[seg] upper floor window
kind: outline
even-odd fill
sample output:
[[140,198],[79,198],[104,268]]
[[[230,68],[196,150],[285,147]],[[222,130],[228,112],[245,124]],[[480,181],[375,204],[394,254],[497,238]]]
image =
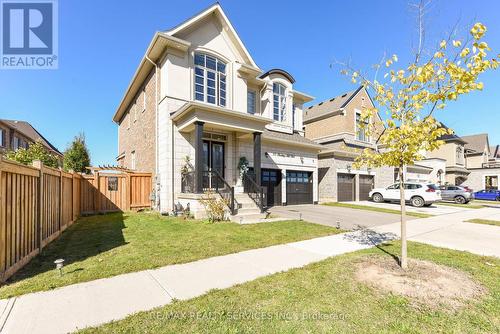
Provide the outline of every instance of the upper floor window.
[[226,64],[217,58],[203,54],[195,54],[195,100],[209,103],[224,107],[226,106]]
[[136,168],[136,154],[135,150],[131,152],[131,158],[130,165],[130,169],[135,170]]
[[295,102],[292,106],[292,128],[295,129],[296,127],[295,123],[296,121],[296,106]]
[[282,122],[286,121],[286,89],[284,85],[277,83],[273,83],[273,120]]
[[464,163],[464,151],[462,147],[457,147],[456,152],[456,163],[459,164],[463,165]]
[[364,119],[362,118],[360,113],[356,113],[356,139],[360,141],[368,142],[369,138],[367,134],[369,124],[369,120],[368,119]]
[[0,128],[0,147],[4,147],[6,146],[5,143],[5,132],[4,130]]
[[143,98],[142,99],[142,112],[144,112],[146,110],[147,98],[146,90],[144,87],[142,94]]
[[255,114],[256,112],[256,92],[251,90],[248,90],[247,93],[247,112],[250,114]]
[[18,137],[16,136],[14,136],[13,141],[13,150],[17,150],[19,147],[20,141]]

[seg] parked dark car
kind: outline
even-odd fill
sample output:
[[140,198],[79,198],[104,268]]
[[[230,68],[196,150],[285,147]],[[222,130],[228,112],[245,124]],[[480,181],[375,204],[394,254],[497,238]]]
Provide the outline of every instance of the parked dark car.
[[500,190],[482,190],[474,193],[475,198],[478,199],[483,200],[500,201]]
[[442,201],[452,201],[458,204],[465,204],[474,199],[474,194],[463,187],[452,185],[448,185],[444,186],[440,186]]

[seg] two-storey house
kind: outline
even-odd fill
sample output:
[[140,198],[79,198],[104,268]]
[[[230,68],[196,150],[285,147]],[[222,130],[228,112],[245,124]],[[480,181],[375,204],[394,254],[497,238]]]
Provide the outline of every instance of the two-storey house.
[[[163,212],[169,212],[180,206],[189,207],[196,216],[202,216],[204,210],[200,203],[201,194],[211,189],[227,199],[229,208],[235,200],[233,214],[249,199],[260,205],[267,206],[318,202],[318,183],[317,156],[320,146],[303,136],[303,105],[314,98],[297,90],[294,77],[283,69],[261,70],[241,40],[219,4],[214,5],[170,30],[156,32],[112,119],[118,124],[119,150],[118,163],[125,167],[154,173],[156,181],[155,191],[157,208]],[[250,171],[242,174],[242,166],[246,160]]]
[[[379,115],[367,121],[363,120],[361,116],[363,108],[373,108],[373,103],[368,93],[364,87],[359,88],[306,108],[304,118],[304,127],[306,137],[321,145],[322,149],[318,156],[319,178],[319,198],[321,202],[336,201],[351,201],[368,199],[368,193],[375,186],[387,186],[394,182],[394,169],[389,167],[355,169],[353,163],[363,149],[370,149],[377,150],[377,140],[385,128]],[[368,132],[367,129],[374,129]]]
[[56,156],[62,161],[63,154],[29,123],[25,121],[0,119],[0,154],[9,151],[15,151],[20,148],[28,148],[30,144],[34,143],[35,141],[39,141],[48,151]]

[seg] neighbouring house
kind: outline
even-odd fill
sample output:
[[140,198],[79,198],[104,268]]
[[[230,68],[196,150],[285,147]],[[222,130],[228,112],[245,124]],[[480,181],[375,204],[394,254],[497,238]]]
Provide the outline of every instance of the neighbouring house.
[[475,190],[490,189],[499,189],[500,171],[500,159],[498,155],[499,149],[498,145],[492,148],[489,143],[488,133],[466,136],[461,138],[468,143],[465,146],[465,152],[466,166],[470,173],[468,179],[462,184]]
[[57,156],[62,161],[63,154],[53,145],[29,123],[25,121],[0,119],[0,153],[4,153],[10,150],[16,151],[19,148],[28,148],[29,145],[39,140],[49,152]]
[[[154,173],[156,182],[154,192],[158,211],[167,212],[188,207],[198,218],[206,214],[200,201],[203,192],[211,188],[227,200],[229,210],[240,215],[255,213],[256,207],[318,202],[318,152],[322,147],[303,135],[303,105],[314,97],[296,90],[294,76],[281,69],[261,70],[241,40],[219,4],[217,3],[170,30],[157,32],[152,39],[113,117],[118,126],[118,164],[128,168]],[[249,171],[242,179],[239,167],[240,158],[249,162]]]
[[[453,133],[444,135],[438,139],[444,141],[444,144],[434,151],[426,152],[426,159],[419,161],[418,164],[432,168],[432,170],[428,181],[438,184],[460,185],[467,179],[470,172],[466,167],[465,152],[465,146],[467,143],[464,139]],[[444,128],[448,129],[445,124],[440,123]]]
[[377,149],[377,141],[384,128],[383,122],[378,115],[367,122],[373,122],[375,130],[371,136],[367,135],[366,127],[361,125],[361,112],[364,107],[373,107],[373,103],[365,88],[361,86],[357,89],[311,106],[305,109],[304,121],[305,137],[321,145],[322,149],[318,157],[319,179],[319,198],[321,202],[336,201],[352,201],[368,199],[368,194],[373,187],[383,187],[388,186],[394,182],[394,169],[390,167],[354,169],[353,163],[363,149]]
[[489,141],[487,132],[480,134],[466,136],[463,136],[462,139],[466,142],[465,147],[465,152],[466,168],[479,168],[483,167],[483,165],[488,163],[491,155]]

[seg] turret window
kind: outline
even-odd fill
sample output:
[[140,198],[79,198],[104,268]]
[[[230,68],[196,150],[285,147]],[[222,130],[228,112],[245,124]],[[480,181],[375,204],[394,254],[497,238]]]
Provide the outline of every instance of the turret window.
[[276,121],[282,122],[286,121],[286,89],[284,85],[278,83],[274,83],[273,86],[273,119]]

